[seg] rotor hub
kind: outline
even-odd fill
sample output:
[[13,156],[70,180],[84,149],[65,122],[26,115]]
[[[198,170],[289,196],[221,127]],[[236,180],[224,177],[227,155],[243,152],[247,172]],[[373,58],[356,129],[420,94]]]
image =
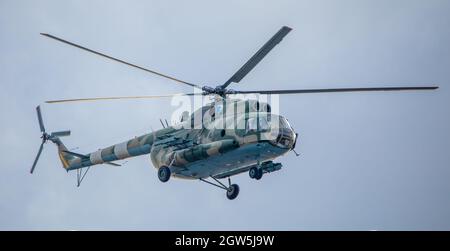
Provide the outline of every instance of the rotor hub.
[[218,95],[222,97],[226,97],[225,96],[230,94],[234,94],[239,93],[236,91],[231,89],[227,89],[220,85],[214,88],[213,87],[205,86],[202,87],[203,95],[209,95],[213,94]]
[[45,132],[44,131],[41,137],[43,141],[44,142],[45,142],[49,139],[50,135],[49,135]]

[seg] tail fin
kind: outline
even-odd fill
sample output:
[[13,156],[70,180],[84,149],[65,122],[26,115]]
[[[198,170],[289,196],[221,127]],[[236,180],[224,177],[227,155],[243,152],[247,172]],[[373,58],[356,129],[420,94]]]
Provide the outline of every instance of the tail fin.
[[120,164],[112,163],[114,162],[104,161],[96,163],[92,163],[90,160],[90,157],[92,153],[87,155],[74,152],[71,151],[67,149],[67,148],[58,137],[53,137],[52,140],[58,147],[58,155],[62,163],[64,169],[68,171],[72,169],[77,169],[82,168],[87,166],[91,166],[97,164],[106,164],[114,166],[121,166]]
[[82,159],[81,158],[68,153],[69,152],[70,152],[60,139],[59,137],[55,136],[52,138],[52,142],[56,144],[58,148],[58,155],[62,164],[63,168],[67,170],[73,163],[78,161]]

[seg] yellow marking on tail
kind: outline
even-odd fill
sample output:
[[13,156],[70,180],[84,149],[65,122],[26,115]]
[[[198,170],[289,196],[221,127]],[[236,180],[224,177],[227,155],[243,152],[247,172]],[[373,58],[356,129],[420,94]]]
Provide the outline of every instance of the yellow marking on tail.
[[61,153],[60,151],[59,156],[63,164],[64,169],[65,168],[68,168],[69,165],[66,159],[63,157],[62,152]]

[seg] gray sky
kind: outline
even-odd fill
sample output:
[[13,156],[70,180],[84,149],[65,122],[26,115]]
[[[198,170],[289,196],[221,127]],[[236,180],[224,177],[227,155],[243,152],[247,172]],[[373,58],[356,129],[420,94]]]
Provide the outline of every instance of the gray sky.
[[[67,229],[238,230],[419,230],[450,229],[450,120],[449,116],[450,22],[450,2],[446,0],[348,1],[145,1],[0,1],[0,106],[2,139],[0,143],[0,229]],[[187,87],[98,57],[42,37],[38,33],[46,32],[191,82],[216,86],[224,82],[283,25],[287,25],[295,29],[240,83],[232,87],[241,90],[261,89],[320,88],[420,84],[438,84],[441,88],[436,92],[317,94],[281,97],[281,111],[300,134],[298,149],[302,156],[297,158],[291,153],[279,159],[284,165],[283,170],[264,176],[260,183],[243,174],[232,179],[241,186],[241,193],[235,201],[227,201],[223,191],[196,181],[172,180],[164,184],[159,181],[147,155],[132,159],[122,167],[95,166],[80,188],[76,188],[76,173],[66,173],[61,167],[53,144],[46,145],[34,175],[28,173],[41,140],[34,107],[49,99],[93,96],[163,94],[193,91]],[[116,143],[160,127],[158,119],[166,117],[175,109],[167,98],[159,100],[42,105],[47,131],[72,129],[72,136],[62,139],[67,146],[83,153]]]

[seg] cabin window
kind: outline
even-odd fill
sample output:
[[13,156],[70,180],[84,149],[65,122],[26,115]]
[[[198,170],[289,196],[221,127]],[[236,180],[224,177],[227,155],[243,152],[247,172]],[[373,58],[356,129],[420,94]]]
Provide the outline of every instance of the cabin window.
[[262,131],[266,131],[270,130],[270,125],[267,118],[263,117],[259,117],[261,118],[249,118],[247,122],[247,126],[246,128],[247,132],[254,132],[258,130]]
[[259,127],[261,131],[266,131],[270,130],[270,126],[266,118],[259,118]]
[[247,132],[252,132],[257,131],[257,119],[255,118],[249,118],[247,122]]

